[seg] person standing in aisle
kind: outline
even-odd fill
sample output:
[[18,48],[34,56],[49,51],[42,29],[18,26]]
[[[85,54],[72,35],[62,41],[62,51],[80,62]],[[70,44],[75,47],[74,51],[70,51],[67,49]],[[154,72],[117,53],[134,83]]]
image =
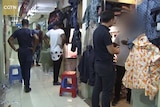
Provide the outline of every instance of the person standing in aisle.
[[35,51],[35,54],[34,56],[33,54],[33,64],[34,66],[34,62],[35,56],[36,54],[36,66],[40,66],[39,62],[40,58],[40,53],[42,48],[43,36],[43,30],[42,32],[40,24],[37,24],[36,27],[35,31],[37,34],[39,38],[39,41]]
[[[120,46],[120,50],[121,50],[119,54],[117,54],[116,69],[116,80],[114,90],[114,98],[112,102],[112,106],[114,106],[118,103],[120,99],[120,95],[122,83],[122,79],[124,75],[126,70],[125,69],[125,63],[127,58],[129,54],[128,40],[130,36],[129,35],[129,23],[131,22],[129,22],[131,18],[130,19],[129,13],[122,13],[120,17],[119,18],[119,23],[116,25],[119,26],[119,30],[120,32],[117,36],[114,42],[114,43],[119,45]],[[131,90],[127,88],[127,101],[130,102],[131,92]]]
[[[24,90],[26,93],[31,91],[30,84],[30,71],[32,63],[32,57],[38,43],[38,39],[39,39],[35,32],[34,32],[28,28],[29,24],[29,21],[27,19],[23,19],[22,22],[22,28],[17,30],[9,37],[8,42],[10,46],[14,51],[18,52],[18,57],[20,64],[22,75],[22,77],[24,81]],[[17,39],[18,41],[19,48],[17,49],[14,44],[14,39]],[[32,44],[33,38],[34,40],[35,41],[33,45]]]
[[109,27],[110,27],[115,24],[114,13],[114,12],[108,10],[101,13],[100,20],[101,24],[97,27],[93,34],[93,41],[95,57],[95,63],[94,67],[96,75],[96,80],[92,95],[92,107],[100,107],[99,102],[99,96],[102,90],[102,99],[101,103],[102,107],[110,107],[110,102],[112,94],[112,90],[114,85],[115,77],[116,74],[113,61],[113,54],[118,54],[120,50],[118,46],[114,46],[112,42],[110,33],[109,32]]
[[[63,29],[61,29],[62,23],[58,21],[59,22],[55,22],[53,28],[48,31],[44,37],[44,40],[47,45],[48,43],[48,45],[50,48],[51,57],[53,61],[53,85],[59,85],[62,83],[58,82],[58,78],[60,69],[63,56],[62,57],[63,53],[63,46],[65,42],[65,34]],[[49,39],[50,37],[50,41]]]

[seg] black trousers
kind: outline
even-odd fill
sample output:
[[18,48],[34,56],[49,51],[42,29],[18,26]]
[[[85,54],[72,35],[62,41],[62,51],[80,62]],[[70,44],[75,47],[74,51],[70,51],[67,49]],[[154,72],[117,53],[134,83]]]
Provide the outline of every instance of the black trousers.
[[60,57],[60,59],[56,61],[53,61],[53,81],[54,83],[58,82],[58,78],[61,65],[62,59],[62,57]]
[[113,87],[115,82],[115,78],[116,72],[115,73],[114,69],[109,71],[106,69],[104,69],[105,65],[104,64],[104,68],[103,65],[99,65],[102,66],[102,67],[101,67],[96,68],[95,66],[95,70],[98,71],[99,69],[99,72],[103,70],[108,73],[105,75],[98,75],[100,74],[96,73],[96,80],[92,95],[92,107],[100,107],[99,102],[99,96],[102,91],[102,95],[101,99],[102,101],[101,103],[102,107],[110,107],[110,102],[111,100]]
[[22,79],[23,77],[25,87],[29,87],[30,85],[30,72],[32,61],[33,52],[29,49],[27,48],[20,48],[18,51],[18,58],[20,63],[22,75]]
[[[114,92],[115,90],[114,94],[115,92],[114,99],[114,100],[118,100],[116,101],[120,100],[120,95],[122,83],[122,79],[125,73],[125,67],[124,66],[120,66],[116,65],[116,77],[115,88]],[[129,89],[127,89],[128,93],[127,91],[127,101],[130,101],[131,94],[131,90]]]

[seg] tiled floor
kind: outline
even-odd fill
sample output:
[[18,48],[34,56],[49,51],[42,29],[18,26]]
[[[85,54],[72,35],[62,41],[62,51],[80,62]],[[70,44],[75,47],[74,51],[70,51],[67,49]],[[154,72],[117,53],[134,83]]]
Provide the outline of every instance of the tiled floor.
[[[125,99],[121,99],[123,100],[120,100],[116,106],[112,106],[112,105],[111,103],[111,107],[131,107],[131,106],[128,102],[127,103]],[[91,103],[90,99],[87,99],[86,101],[90,106],[91,104]]]
[[33,67],[31,71],[31,85],[32,91],[29,93],[24,93],[22,84],[16,81],[7,91],[6,98],[6,102],[4,107],[8,107],[8,105],[11,105],[11,107],[89,107],[80,97],[72,98],[70,94],[66,93],[66,95],[60,97],[59,94],[59,86],[53,86],[52,83],[52,72],[46,73],[43,72],[41,67]]
[[[39,67],[34,66],[31,70],[31,85],[32,91],[29,93],[25,93],[23,90],[23,84],[22,84],[17,81],[13,82],[15,83],[9,87],[6,91],[6,96],[4,102],[4,107],[89,107],[89,106],[83,99],[78,96],[76,98],[72,98],[70,94],[68,93],[67,93],[63,96],[59,96],[59,90],[60,86],[53,86],[52,83],[53,79],[52,74],[53,76],[52,72],[48,72],[48,73],[42,71],[42,67],[41,66]],[[18,63],[16,55],[16,53],[12,52],[11,57],[11,64],[16,64]],[[117,106],[114,107],[130,107],[129,103],[128,105],[123,99],[122,102],[121,100]]]

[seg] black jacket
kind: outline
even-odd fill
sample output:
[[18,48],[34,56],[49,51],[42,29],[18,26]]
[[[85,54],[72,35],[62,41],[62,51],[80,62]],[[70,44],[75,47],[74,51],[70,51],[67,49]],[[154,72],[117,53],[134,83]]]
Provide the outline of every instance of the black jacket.
[[85,50],[83,54],[83,55],[79,63],[78,68],[78,69],[80,73],[80,81],[84,83],[88,83],[89,85],[94,86],[95,80],[94,64],[94,51],[92,47],[93,46],[87,46],[86,52]]
[[158,14],[160,14],[160,7],[156,7],[156,8],[151,9],[151,14],[153,18],[153,21],[155,21],[150,24],[154,27],[157,25],[157,20],[156,22],[157,18],[156,20]]
[[77,47],[78,51],[77,49],[77,55],[80,55],[81,53],[81,32],[79,30],[75,30],[73,36],[72,40],[72,44],[71,51],[75,52]]

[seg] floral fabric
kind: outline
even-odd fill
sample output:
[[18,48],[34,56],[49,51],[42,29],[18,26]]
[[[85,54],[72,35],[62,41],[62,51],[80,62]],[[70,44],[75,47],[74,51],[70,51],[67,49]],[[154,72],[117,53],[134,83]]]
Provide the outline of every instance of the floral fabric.
[[157,95],[159,88],[158,89],[159,84],[160,74],[160,50],[156,46],[151,43],[150,43],[145,34],[143,34],[139,36],[133,41],[134,46],[130,51],[130,52],[125,64],[126,72],[123,78],[123,83],[125,87],[132,89],[145,89],[145,95],[148,96],[149,96],[150,100],[153,100],[155,96],[156,95]]

